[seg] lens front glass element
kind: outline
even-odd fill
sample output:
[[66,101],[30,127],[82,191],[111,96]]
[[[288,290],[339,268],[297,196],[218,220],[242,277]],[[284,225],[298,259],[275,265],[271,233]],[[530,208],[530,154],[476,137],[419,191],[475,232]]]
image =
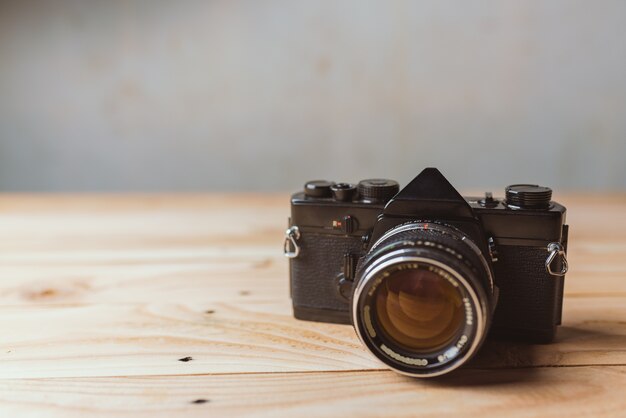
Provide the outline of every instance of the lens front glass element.
[[373,296],[373,304],[375,308],[376,327],[390,344],[403,351],[414,353],[430,353],[439,351],[453,344],[465,327],[465,311],[462,296],[458,288],[450,281],[441,275],[426,268],[404,268],[392,272],[379,283]]

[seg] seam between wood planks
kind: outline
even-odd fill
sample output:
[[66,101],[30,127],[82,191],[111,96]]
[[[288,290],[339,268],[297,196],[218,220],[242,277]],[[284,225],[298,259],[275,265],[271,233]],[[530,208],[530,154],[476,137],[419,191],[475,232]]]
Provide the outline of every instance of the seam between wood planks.
[[[243,376],[260,375],[292,375],[309,374],[313,375],[320,374],[339,374],[362,373],[381,373],[392,372],[390,369],[384,368],[378,369],[329,370],[312,371],[314,370],[298,371],[254,372],[229,372],[207,373],[164,374],[113,375],[101,376],[96,375],[92,376],[54,377],[4,378],[0,378],[0,381],[23,380],[67,380],[100,379],[133,378],[144,379],[178,377]],[[459,370],[464,371],[509,371],[535,369],[550,368],[583,368],[587,367],[602,368],[607,368],[626,367],[625,363],[607,364],[587,364],[565,365],[544,365],[496,368],[474,368],[470,367]]]

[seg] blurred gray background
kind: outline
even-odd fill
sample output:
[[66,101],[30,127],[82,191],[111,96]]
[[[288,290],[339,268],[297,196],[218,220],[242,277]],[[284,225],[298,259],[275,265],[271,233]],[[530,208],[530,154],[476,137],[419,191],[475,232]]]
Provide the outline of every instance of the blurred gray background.
[[293,1],[0,1],[0,191],[101,191],[290,190],[313,178],[355,181],[365,177],[392,177],[404,184],[425,166],[437,166],[460,188],[497,187],[513,182],[537,182],[563,189],[625,190],[626,182],[626,1]]

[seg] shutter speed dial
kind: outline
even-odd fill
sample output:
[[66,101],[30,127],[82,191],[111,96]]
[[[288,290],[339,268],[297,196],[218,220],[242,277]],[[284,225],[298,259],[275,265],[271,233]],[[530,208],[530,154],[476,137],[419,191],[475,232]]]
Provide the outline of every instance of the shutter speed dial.
[[389,200],[399,192],[399,185],[396,181],[387,179],[366,179],[358,183],[358,191],[360,196],[363,200],[375,202],[385,202]]

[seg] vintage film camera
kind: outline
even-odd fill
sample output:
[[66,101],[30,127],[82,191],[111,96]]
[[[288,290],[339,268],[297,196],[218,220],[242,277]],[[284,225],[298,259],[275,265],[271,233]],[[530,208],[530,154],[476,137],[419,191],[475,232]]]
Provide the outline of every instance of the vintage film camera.
[[566,208],[551,199],[552,189],[535,185],[521,184],[506,187],[504,200],[496,199],[489,192],[482,197],[462,197],[437,169],[426,168],[400,192],[398,182],[382,179],[364,180],[357,185],[319,181],[306,182],[304,191],[295,193],[291,199],[291,215],[284,245],[285,255],[290,258],[290,284],[295,318],[353,325],[361,341],[373,354],[394,370],[411,376],[428,377],[444,374],[464,364],[476,353],[487,333],[534,342],[548,342],[552,340],[561,321],[564,276],[567,270],[566,254],[568,227],[565,223]]

